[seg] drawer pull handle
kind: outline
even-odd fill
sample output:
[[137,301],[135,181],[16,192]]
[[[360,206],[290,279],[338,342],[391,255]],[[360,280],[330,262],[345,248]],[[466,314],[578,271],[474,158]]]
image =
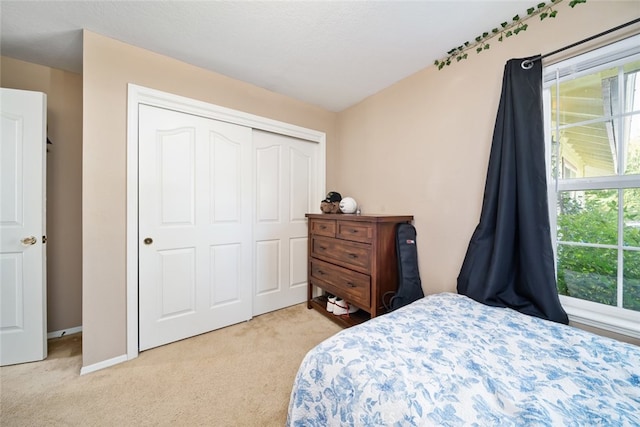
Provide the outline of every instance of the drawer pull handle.
[[318,227],[322,230],[325,230],[327,227],[325,225],[321,225]]
[[357,257],[357,255],[352,253],[349,253],[348,256],[352,259],[356,259]]
[[351,288],[357,287],[356,286],[355,284],[351,282],[347,282],[346,285]]
[[352,233],[356,233],[359,231],[356,229],[352,229],[351,231]]
[[317,272],[319,275],[323,275],[325,274],[324,271],[320,270],[317,270]]
[[327,248],[323,246],[319,246],[319,249],[323,251],[327,249]]

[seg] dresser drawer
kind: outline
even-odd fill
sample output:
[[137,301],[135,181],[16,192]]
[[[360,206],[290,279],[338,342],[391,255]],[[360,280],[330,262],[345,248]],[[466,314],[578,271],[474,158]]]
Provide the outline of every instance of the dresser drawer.
[[368,223],[352,221],[341,221],[337,221],[336,237],[346,240],[367,243],[372,243],[374,231],[372,224]]
[[310,234],[331,237],[335,237],[336,233],[336,220],[312,219],[309,224],[309,228]]
[[369,273],[371,269],[371,245],[367,244],[317,236],[312,237],[311,252],[311,256],[323,258],[340,263],[348,267],[353,268],[363,273]]
[[322,288],[329,292],[334,293],[339,295],[348,301],[365,308],[370,307],[370,276],[350,270],[316,259],[311,259],[311,271],[310,278],[313,284]]

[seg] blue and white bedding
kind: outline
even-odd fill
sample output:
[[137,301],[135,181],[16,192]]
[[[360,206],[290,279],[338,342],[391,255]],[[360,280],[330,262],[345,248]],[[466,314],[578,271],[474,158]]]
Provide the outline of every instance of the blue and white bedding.
[[461,295],[446,293],[426,297],[396,311],[342,331],[318,345],[306,355],[297,374],[289,403],[287,426],[502,426],[543,425],[590,426],[595,425],[640,426],[640,347],[606,338],[572,327],[524,315],[513,310],[486,306]]

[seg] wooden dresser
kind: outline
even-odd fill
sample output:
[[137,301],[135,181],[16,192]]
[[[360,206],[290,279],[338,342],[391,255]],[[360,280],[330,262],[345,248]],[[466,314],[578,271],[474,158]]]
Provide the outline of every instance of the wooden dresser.
[[[384,293],[397,290],[397,259],[395,239],[396,225],[400,223],[410,223],[414,218],[409,215],[366,215],[344,214],[306,214],[308,221],[308,291],[307,302],[308,308],[314,308],[343,326],[351,326],[386,312],[382,300]],[[326,310],[326,293],[335,295],[360,308],[358,312],[348,315],[336,316]],[[314,289],[319,289],[320,296],[314,296]]]

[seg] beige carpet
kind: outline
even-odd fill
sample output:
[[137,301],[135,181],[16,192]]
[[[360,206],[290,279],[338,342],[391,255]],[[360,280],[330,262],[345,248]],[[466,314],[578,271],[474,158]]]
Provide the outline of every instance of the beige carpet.
[[301,304],[257,317],[253,320],[141,353],[137,359],[80,377],[81,359],[81,333],[49,341],[49,356],[45,361],[0,368],[0,423],[1,427],[18,426],[280,426],[285,425],[288,402],[295,373],[306,352],[324,339],[342,329],[305,304]]

